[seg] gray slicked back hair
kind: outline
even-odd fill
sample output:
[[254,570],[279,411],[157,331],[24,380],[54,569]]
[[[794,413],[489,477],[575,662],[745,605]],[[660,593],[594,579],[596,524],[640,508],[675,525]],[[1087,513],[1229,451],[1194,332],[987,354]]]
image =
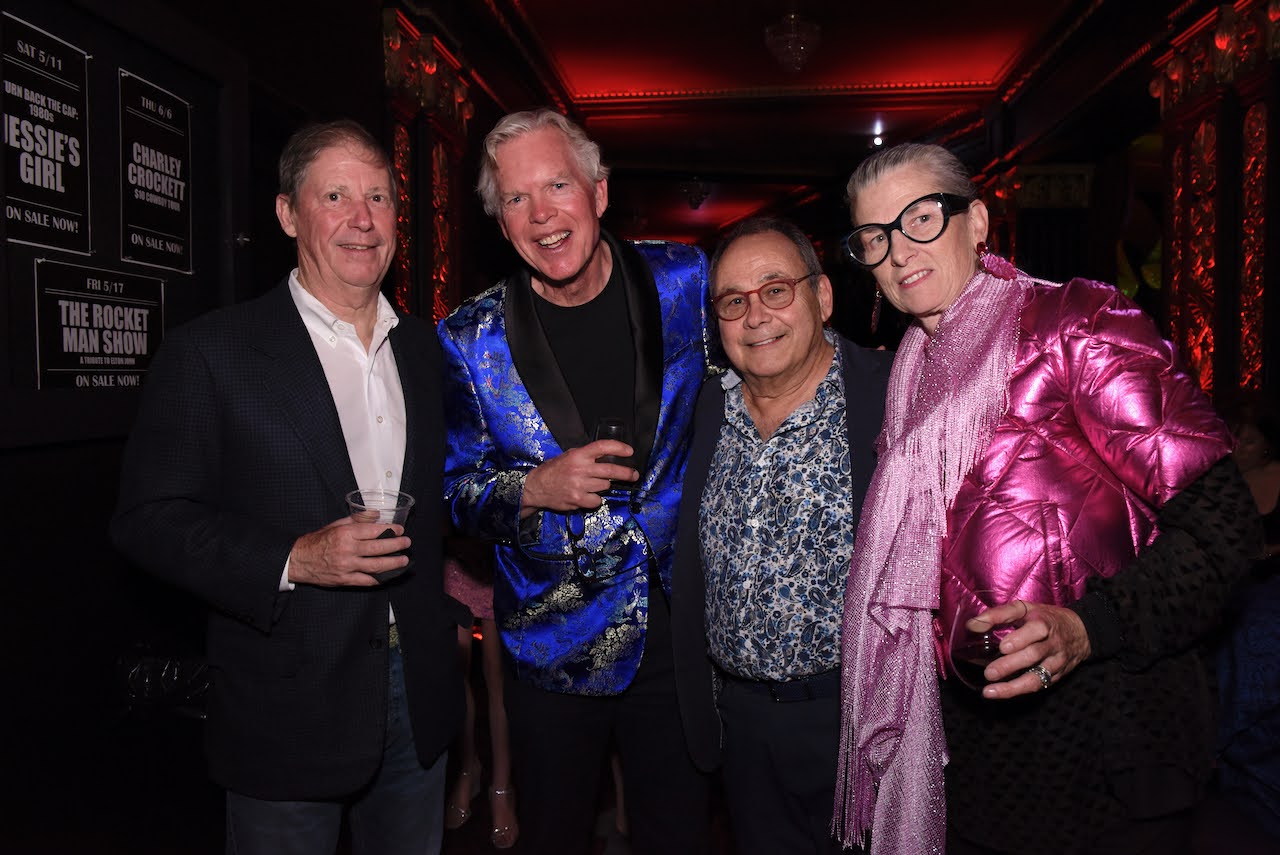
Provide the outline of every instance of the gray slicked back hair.
[[387,170],[393,208],[399,207],[399,183],[389,155],[378,140],[358,122],[346,118],[332,121],[305,125],[296,131],[287,142],[280,156],[278,164],[279,193],[288,197],[291,205],[296,205],[298,192],[305,180],[307,171],[323,151],[333,147],[347,146],[367,152],[372,159]]
[[483,141],[483,155],[476,189],[482,201],[486,214],[497,217],[501,206],[496,175],[497,171],[496,152],[502,144],[543,128],[555,128],[565,136],[585,177],[593,183],[607,178],[611,170],[602,163],[599,145],[590,139],[582,129],[561,114],[547,107],[533,110],[511,113],[499,120]]
[[935,144],[901,143],[874,154],[862,162],[853,172],[846,186],[846,198],[852,218],[859,194],[879,181],[887,174],[901,167],[911,167],[927,172],[935,178],[939,185],[937,191],[961,196],[971,201],[976,199],[978,194],[967,169],[957,157],[944,147]]

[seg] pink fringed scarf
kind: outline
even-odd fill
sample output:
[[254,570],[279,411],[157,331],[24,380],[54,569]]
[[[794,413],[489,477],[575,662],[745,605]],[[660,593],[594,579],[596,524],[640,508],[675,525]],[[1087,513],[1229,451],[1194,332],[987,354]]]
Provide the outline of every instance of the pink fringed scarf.
[[966,475],[989,445],[994,428],[1006,408],[1007,383],[1015,352],[1018,321],[1027,278],[1008,281],[980,270],[943,316],[932,338],[917,324],[909,328],[895,359],[888,387],[885,421],[879,439],[879,462],[864,503],[845,598],[842,629],[842,724],[833,831],[845,847],[862,844],[871,830],[871,855],[915,855],[945,851],[945,800],[942,775],[947,757],[938,699],[938,675],[932,615],[938,604],[942,540],[945,534],[946,512]]

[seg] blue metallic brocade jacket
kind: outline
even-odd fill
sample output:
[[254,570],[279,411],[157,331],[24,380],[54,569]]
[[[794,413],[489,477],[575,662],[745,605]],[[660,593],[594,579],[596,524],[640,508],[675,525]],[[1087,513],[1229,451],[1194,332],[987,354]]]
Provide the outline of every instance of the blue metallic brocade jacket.
[[706,257],[696,248],[666,242],[623,243],[603,234],[621,268],[636,355],[635,460],[645,460],[637,490],[610,492],[599,510],[566,514],[544,511],[520,522],[519,509],[525,474],[541,463],[588,441],[587,433],[539,321],[527,270],[469,300],[440,322],[438,330],[445,358],[445,415],[448,428],[444,496],[455,524],[463,533],[495,540],[494,604],[501,634],[519,678],[548,691],[606,696],[621,692],[632,682],[644,650],[651,570],[656,569],[669,596],[677,514],[695,402],[705,371],[704,302],[707,284]]

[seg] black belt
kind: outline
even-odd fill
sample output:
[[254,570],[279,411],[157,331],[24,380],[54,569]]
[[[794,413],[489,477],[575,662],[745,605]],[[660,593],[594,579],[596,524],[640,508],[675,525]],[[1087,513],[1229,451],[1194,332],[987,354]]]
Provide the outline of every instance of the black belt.
[[746,678],[724,671],[720,672],[727,681],[751,691],[756,691],[769,694],[774,701],[784,703],[838,697],[840,693],[841,681],[841,671],[837,668],[819,674],[783,681],[761,680]]

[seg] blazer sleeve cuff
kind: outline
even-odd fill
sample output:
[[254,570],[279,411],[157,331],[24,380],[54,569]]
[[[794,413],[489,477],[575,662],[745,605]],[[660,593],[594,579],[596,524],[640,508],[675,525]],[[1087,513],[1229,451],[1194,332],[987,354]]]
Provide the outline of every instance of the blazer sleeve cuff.
[[1106,595],[1095,590],[1086,592],[1084,596],[1067,607],[1078,615],[1084,624],[1090,645],[1090,660],[1106,659],[1118,654],[1124,643],[1123,625]]

